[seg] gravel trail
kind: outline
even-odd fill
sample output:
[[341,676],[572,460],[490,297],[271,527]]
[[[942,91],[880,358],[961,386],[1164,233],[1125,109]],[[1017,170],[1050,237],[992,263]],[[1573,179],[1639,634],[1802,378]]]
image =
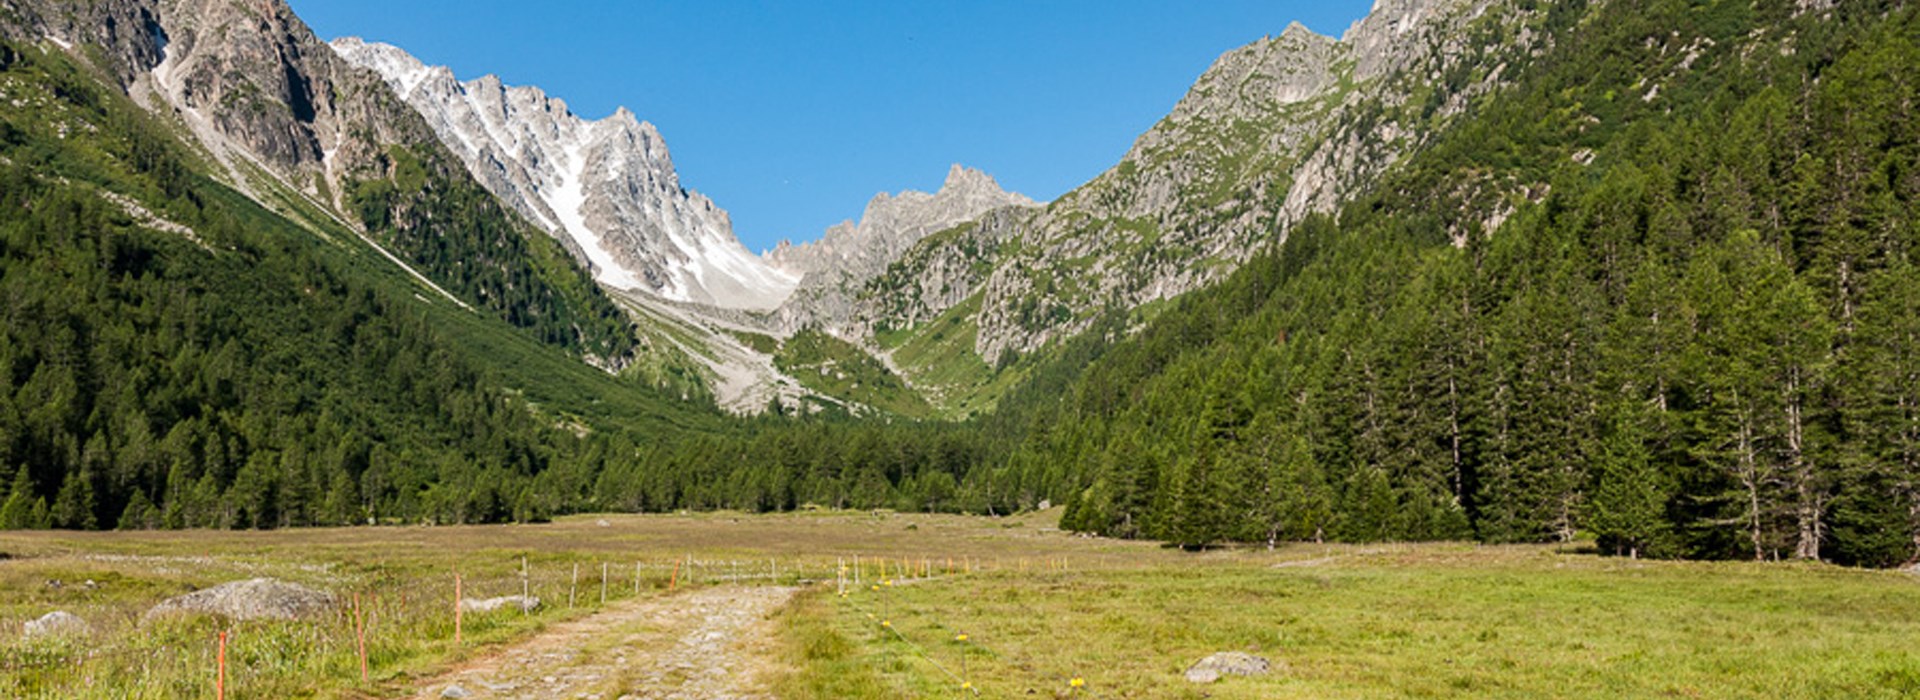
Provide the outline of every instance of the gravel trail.
[[415,699],[468,698],[472,700],[527,700],[552,698],[586,700],[772,700],[763,687],[772,634],[770,617],[796,593],[797,588],[722,586],[662,597],[623,602],[593,616],[553,626],[534,638],[471,661],[422,685]]

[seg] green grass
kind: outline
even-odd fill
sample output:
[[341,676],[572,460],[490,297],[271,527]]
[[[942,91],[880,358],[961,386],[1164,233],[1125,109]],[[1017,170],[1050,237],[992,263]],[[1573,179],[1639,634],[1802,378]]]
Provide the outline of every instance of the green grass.
[[912,329],[883,333],[879,339],[881,346],[891,348],[894,362],[928,398],[941,417],[962,418],[990,411],[1002,396],[1017,385],[1024,374],[1016,367],[997,370],[973,351],[979,330],[974,318],[980,309],[982,294],[977,293],[946,311],[930,322]]
[[781,371],[797,379],[803,386],[826,395],[851,401],[906,417],[921,418],[929,415],[932,409],[925,399],[879,361],[857,346],[819,331],[808,329],[799,332],[784,341],[774,355],[774,362]]
[[[846,599],[823,593],[794,609],[790,629],[805,645],[791,653],[811,671],[795,674],[794,697],[931,697],[956,694],[961,655],[966,653],[967,677],[987,697],[1068,696],[1070,678],[1084,677],[1086,697],[1173,698],[1604,698],[1637,697],[1768,698],[1894,698],[1920,695],[1920,662],[1909,646],[1920,625],[1920,581],[1906,574],[1807,566],[1730,563],[1635,562],[1545,549],[1426,545],[1375,550],[1299,547],[1272,554],[1250,552],[1179,556],[1185,562],[1061,572],[1001,571],[851,593]],[[1187,664],[1216,651],[1247,651],[1276,661],[1274,674],[1193,687],[1180,676]],[[840,668],[868,675],[835,684]],[[959,631],[969,634],[968,646],[952,641]]]
[[[55,608],[79,615],[91,625],[88,634],[77,638],[9,639],[0,644],[0,696],[12,698],[193,698],[210,696],[219,631],[228,631],[229,697],[387,697],[406,687],[411,679],[536,631],[551,622],[587,614],[598,607],[597,561],[581,554],[529,550],[535,591],[547,604],[531,616],[515,610],[465,616],[462,645],[453,644],[452,569],[461,567],[467,595],[477,597],[519,593],[518,551],[498,550],[454,554],[458,548],[321,547],[311,552],[296,543],[237,548],[214,532],[119,542],[97,536],[64,541],[41,537],[23,549],[18,538],[8,540],[9,551],[22,557],[0,570],[0,618],[14,627]],[[328,590],[338,597],[338,608],[315,619],[231,621],[209,616],[169,616],[146,620],[141,613],[159,600],[219,582],[269,575]],[[590,593],[569,611],[562,588],[572,562],[592,571]],[[360,684],[356,639],[351,611],[357,596],[368,635],[369,683]],[[666,575],[657,565],[643,579],[640,595],[657,595]],[[634,596],[630,563],[620,571],[628,577],[609,591],[616,600]],[[330,536],[312,530],[303,539],[322,542]]]
[[[730,513],[566,518],[551,525],[317,529],[267,532],[0,533],[0,626],[13,626],[57,608],[80,614],[95,630],[76,642],[0,638],[0,698],[207,698],[216,631],[231,628],[232,697],[402,698],[422,678],[597,607],[598,562],[612,562],[615,600],[632,596],[633,563],[644,564],[640,596],[662,595],[674,559],[730,562],[679,572],[681,588],[779,559],[781,584],[816,582],[776,619],[774,687],[782,698],[958,697],[960,675],[988,697],[1071,697],[1070,679],[1083,677],[1085,698],[1899,698],[1920,695],[1920,660],[1909,649],[1920,628],[1920,579],[1905,573],[1846,569],[1824,565],[1629,561],[1543,546],[1486,547],[1458,544],[1287,547],[1187,553],[1146,543],[1075,537],[1050,527],[1057,510],[1013,518],[834,512],[752,516]],[[214,582],[269,575],[362,597],[370,613],[372,683],[360,684],[348,606],[314,621],[225,623],[207,617],[141,621],[141,612],[161,599]],[[451,570],[458,565],[472,597],[518,593],[520,555],[532,562],[532,592],[550,605],[530,618],[510,612],[466,619],[464,647],[451,644]],[[1247,651],[1275,661],[1274,674],[1195,687],[1180,678],[1187,664],[1216,651]],[[860,560],[860,584],[837,596],[838,564]],[[584,582],[578,608],[566,610],[567,578],[577,562]],[[932,569],[932,579],[903,575],[902,567]]]
[[[859,557],[867,562],[936,561],[935,557],[982,561],[1029,551],[1036,556],[1113,556],[1119,552],[1152,550],[1131,544],[1076,541],[1056,533],[1017,551],[1003,546],[1010,538],[1031,535],[1029,520],[879,513],[812,512],[770,516],[715,513],[681,516],[581,516],[543,525],[323,528],[272,531],[0,532],[0,630],[0,684],[0,697],[30,699],[211,698],[218,630],[230,630],[229,698],[406,698],[420,680],[560,621],[597,610],[600,563],[611,564],[610,603],[634,596],[634,565],[642,564],[639,596],[664,595],[670,579],[682,590],[746,573],[754,584],[769,560],[778,560],[780,584],[833,578],[837,561]],[[321,588],[339,596],[340,607],[314,620],[230,622],[205,616],[142,620],[144,612],[160,600],[215,584],[266,575]],[[511,610],[465,618],[463,646],[453,645],[453,570],[460,569],[470,598],[518,594],[521,556],[531,565],[530,590],[546,604],[530,617]],[[65,610],[86,619],[92,630],[77,639],[24,639],[20,625],[53,610]],[[371,682],[361,684],[350,608],[357,593],[366,609]],[[572,566],[581,569],[578,606],[567,609]],[[677,570],[672,562],[688,557],[696,566]]]

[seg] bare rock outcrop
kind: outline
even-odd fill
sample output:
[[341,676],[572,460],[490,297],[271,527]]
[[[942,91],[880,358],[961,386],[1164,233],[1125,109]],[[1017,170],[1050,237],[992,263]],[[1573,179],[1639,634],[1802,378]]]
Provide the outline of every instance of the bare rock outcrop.
[[868,203],[859,222],[846,221],[829,228],[819,241],[796,245],[783,242],[766,256],[772,264],[802,276],[793,297],[778,310],[773,321],[782,334],[813,325],[841,337],[862,337],[866,329],[855,324],[859,292],[925,238],[975,220],[1002,209],[1028,210],[1040,205],[1024,195],[1006,191],[991,176],[979,170],[953,164],[939,190],[933,194],[910,190],[896,194],[878,193]]
[[[1392,165],[1421,146],[1474,100],[1501,86],[1505,62],[1535,49],[1525,20],[1532,11],[1508,0],[1378,0],[1372,13],[1336,40],[1298,25],[1220,56],[1165,118],[1140,137],[1119,164],[1042,209],[1024,210],[1015,221],[997,221],[991,241],[972,235],[943,236],[906,252],[893,263],[899,266],[860,290],[852,317],[861,321],[846,334],[856,337],[934,317],[967,299],[947,293],[958,288],[979,294],[975,353],[991,363],[1007,352],[1024,352],[1086,328],[1100,308],[1131,308],[1184,293],[1222,279],[1254,252],[1283,239],[1290,227],[1311,214],[1328,212],[1368,189]],[[922,279],[941,277],[931,296]]]

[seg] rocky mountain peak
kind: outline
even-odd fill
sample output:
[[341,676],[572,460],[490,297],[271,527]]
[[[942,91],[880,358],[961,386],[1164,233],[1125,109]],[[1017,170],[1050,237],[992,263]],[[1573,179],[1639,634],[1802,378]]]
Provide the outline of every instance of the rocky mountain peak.
[[896,194],[881,192],[872,196],[858,222],[844,221],[829,228],[819,241],[797,245],[784,241],[767,256],[774,265],[806,275],[848,271],[862,277],[877,273],[872,263],[884,264],[926,235],[968,221],[990,210],[1007,206],[1038,206],[1031,198],[1003,190],[994,178],[980,170],[953,163],[941,187],[935,194],[906,189]]
[[728,309],[768,310],[784,302],[799,278],[751,255],[734,237],[729,216],[707,197],[683,188],[660,130],[625,107],[596,122],[576,116],[563,100],[532,86],[508,86],[491,74],[466,83],[420,79],[423,72],[435,72],[397,47],[348,38],[334,41],[332,48],[348,61],[379,73],[426,121],[490,192],[556,237],[607,287],[665,300]]
[[6,0],[0,30],[30,42],[53,36],[69,46],[85,44],[99,49],[97,65],[117,77],[127,94],[148,108],[184,123],[222,167],[228,183],[250,193],[256,186],[250,173],[263,171],[328,208],[340,211],[340,201],[320,202],[328,194],[339,197],[345,180],[384,173],[387,146],[433,144],[433,134],[375,78],[340,61],[281,0],[93,0],[81,3],[58,0]]
[[[1311,213],[1328,211],[1371,186],[1380,174],[1479,96],[1500,87],[1502,59],[1488,52],[1529,51],[1525,20],[1535,10],[1510,0],[1377,0],[1373,12],[1335,40],[1297,24],[1219,55],[1165,118],[1139,137],[1121,162],[1048,206],[1019,216],[987,216],[961,235],[936,239],[899,257],[900,274],[887,274],[862,291],[850,337],[871,337],[873,328],[906,329],[977,297],[975,354],[993,359],[1031,350],[1084,328],[1098,308],[1132,308],[1199,288],[1230,272],[1253,251],[1285,235],[1289,227]],[[1485,64],[1484,79],[1462,85],[1438,80],[1463,60]],[[1465,46],[1474,26],[1513,38],[1484,47]],[[1431,100],[1433,106],[1407,107],[1415,99]],[[1065,269],[1072,269],[1072,284],[1060,284]]]
[[996,180],[983,171],[966,167],[960,164],[956,163],[951,165],[940,192],[957,191],[963,190],[978,192],[1002,192]]
[[1197,118],[1220,119],[1243,118],[1269,110],[1273,107],[1303,102],[1318,96],[1337,83],[1333,68],[1337,44],[1335,39],[1318,34],[1295,22],[1277,37],[1268,37],[1221,55],[1176,106],[1168,118],[1175,123]]
[[784,242],[766,256],[770,264],[801,276],[798,292],[779,311],[777,322],[785,331],[812,324],[835,330],[841,329],[852,311],[853,292],[930,234],[971,221],[991,211],[1007,207],[1036,207],[1040,204],[1022,194],[1004,191],[993,177],[980,170],[952,164],[940,189],[934,193],[906,190],[896,194],[878,193],[869,201],[858,223],[849,220],[829,228],[818,241],[796,245]]

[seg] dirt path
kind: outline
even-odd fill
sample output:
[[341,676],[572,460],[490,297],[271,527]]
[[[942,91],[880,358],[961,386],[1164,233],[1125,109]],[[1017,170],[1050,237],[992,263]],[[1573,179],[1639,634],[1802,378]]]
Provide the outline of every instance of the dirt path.
[[582,699],[587,700],[758,700],[772,698],[762,689],[771,639],[770,616],[797,591],[791,588],[730,586],[702,589],[684,594],[626,602],[587,618],[553,626],[533,639],[473,661],[421,686],[417,700],[463,697],[478,700]]

